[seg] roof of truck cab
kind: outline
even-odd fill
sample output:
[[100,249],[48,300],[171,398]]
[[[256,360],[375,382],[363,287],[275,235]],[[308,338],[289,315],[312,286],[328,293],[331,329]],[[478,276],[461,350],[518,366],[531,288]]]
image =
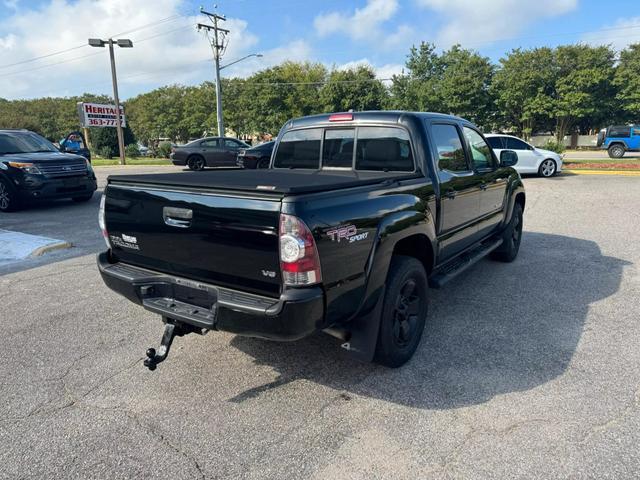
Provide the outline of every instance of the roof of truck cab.
[[292,169],[266,169],[250,170],[228,169],[217,169],[197,172],[186,171],[174,173],[147,174],[137,175],[112,175],[108,177],[108,183],[147,185],[164,187],[168,189],[172,187],[181,187],[203,189],[214,189],[264,193],[296,194],[318,192],[379,183],[385,180],[415,177],[422,174],[411,172],[364,172],[325,170]]
[[[354,123],[386,123],[395,124],[400,122],[402,118],[411,117],[425,119],[448,120],[467,122],[465,119],[452,115],[433,112],[400,111],[396,110],[386,110],[384,111],[369,111],[347,112],[328,113],[301,117],[289,120],[284,126],[284,129],[304,127],[315,125],[323,126],[328,125],[338,126],[342,124],[347,125]],[[353,120],[341,121],[330,121],[331,115],[341,115],[343,114],[353,114]]]

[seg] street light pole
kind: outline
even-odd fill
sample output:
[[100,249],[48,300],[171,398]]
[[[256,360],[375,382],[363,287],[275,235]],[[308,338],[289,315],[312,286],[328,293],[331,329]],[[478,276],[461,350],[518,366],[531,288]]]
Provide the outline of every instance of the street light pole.
[[114,100],[115,101],[116,117],[116,124],[119,150],[120,162],[121,166],[126,164],[125,156],[124,135],[121,121],[120,108],[115,61],[114,50],[113,46],[114,42],[112,38],[108,40],[112,76]]
[[115,101],[116,123],[120,161],[121,166],[126,164],[125,158],[124,135],[122,127],[122,118],[120,110],[120,105],[118,91],[114,49],[114,44],[115,44],[122,48],[133,48],[133,42],[128,39],[120,39],[116,40],[110,39],[106,40],[91,38],[88,42],[91,47],[97,47],[102,48],[106,45],[108,45],[109,49],[113,88],[114,100]]

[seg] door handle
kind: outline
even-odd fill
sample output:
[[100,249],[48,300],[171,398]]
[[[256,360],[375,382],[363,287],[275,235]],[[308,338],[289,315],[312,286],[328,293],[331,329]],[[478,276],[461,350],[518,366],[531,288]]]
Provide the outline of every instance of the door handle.
[[175,227],[182,228],[187,228],[191,225],[191,221],[193,217],[193,211],[189,209],[185,209],[172,207],[163,207],[163,217],[165,224]]
[[445,196],[446,198],[453,199],[456,197],[456,191],[452,189],[450,189],[446,191]]

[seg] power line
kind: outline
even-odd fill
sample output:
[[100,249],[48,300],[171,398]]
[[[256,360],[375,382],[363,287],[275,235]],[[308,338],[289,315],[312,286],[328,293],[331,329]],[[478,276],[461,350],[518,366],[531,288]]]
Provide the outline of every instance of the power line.
[[[62,60],[58,62],[51,63],[25,70],[16,71],[0,75],[0,78],[4,78],[40,70],[54,66],[68,63],[102,54],[103,52],[94,53]],[[184,26],[147,37],[137,40],[136,43],[139,43],[182,30],[194,27],[196,24],[190,24]]]
[[[87,44],[82,44],[62,50],[54,52],[8,64],[0,65],[0,69],[3,69],[34,62],[44,59],[70,52],[76,50],[87,47]],[[173,14],[175,15],[146,24],[125,32],[121,32],[110,36],[113,37],[141,30],[164,23],[168,23],[187,16],[182,14]]]

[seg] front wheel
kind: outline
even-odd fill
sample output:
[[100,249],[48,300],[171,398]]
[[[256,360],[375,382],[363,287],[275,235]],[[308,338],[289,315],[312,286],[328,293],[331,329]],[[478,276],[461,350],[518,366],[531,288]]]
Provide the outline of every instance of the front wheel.
[[538,172],[540,176],[548,178],[553,176],[556,172],[557,168],[555,161],[551,159],[545,159],[541,164],[539,168],[539,172]]
[[412,357],[418,347],[425,325],[427,313],[427,296],[428,286],[426,273],[422,263],[413,257],[399,256],[393,256],[387,278],[382,315],[374,359],[376,363],[393,368],[400,367]]
[[610,158],[613,158],[618,159],[623,157],[625,152],[625,150],[623,146],[619,144],[611,145],[608,149],[608,154]]
[[523,210],[520,203],[515,203],[511,220],[505,229],[502,235],[503,242],[501,246],[492,253],[492,258],[496,260],[508,263],[514,261],[518,254],[522,236],[523,222]]
[[14,211],[19,209],[19,200],[15,191],[11,185],[4,179],[0,177],[0,212],[9,212]]

